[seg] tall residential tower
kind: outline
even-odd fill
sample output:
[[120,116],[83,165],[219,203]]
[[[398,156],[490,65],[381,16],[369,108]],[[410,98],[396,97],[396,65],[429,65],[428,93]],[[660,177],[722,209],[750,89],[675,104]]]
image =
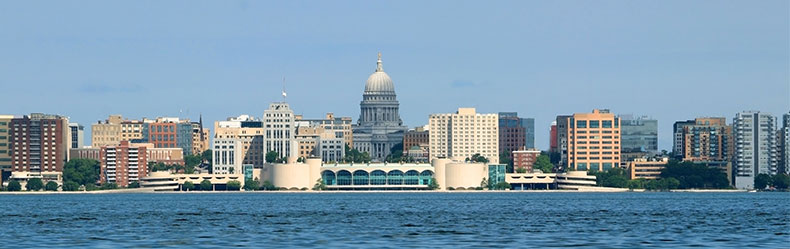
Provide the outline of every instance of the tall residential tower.
[[777,173],[776,130],[776,118],[770,114],[753,111],[747,111],[745,112],[737,113],[734,119],[735,155],[734,161],[735,175],[735,187],[741,189],[753,189],[755,177],[759,174],[766,174],[773,175]]

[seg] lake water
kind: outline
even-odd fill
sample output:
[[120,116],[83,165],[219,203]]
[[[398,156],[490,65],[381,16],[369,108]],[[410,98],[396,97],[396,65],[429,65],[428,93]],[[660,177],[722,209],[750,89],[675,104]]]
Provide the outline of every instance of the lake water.
[[765,247],[790,248],[790,193],[259,193],[181,194],[168,194],[0,195],[0,248],[109,247],[183,248],[188,247],[411,247],[628,247],[654,246],[661,247]]

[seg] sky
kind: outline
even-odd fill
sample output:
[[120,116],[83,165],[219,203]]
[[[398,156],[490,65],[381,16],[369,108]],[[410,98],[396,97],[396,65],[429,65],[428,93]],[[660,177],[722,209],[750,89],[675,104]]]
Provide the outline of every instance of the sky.
[[617,114],[646,115],[659,120],[659,147],[671,151],[672,123],[703,116],[722,116],[731,121],[738,111],[757,110],[779,116],[790,111],[790,5],[788,1],[760,1],[1,1],[0,11],[0,114],[22,115],[34,112],[60,114],[86,126],[86,144],[90,144],[89,125],[116,113],[133,119],[175,116],[197,120],[201,113],[206,127],[213,127],[213,121],[244,114],[260,117],[270,102],[281,101],[282,77],[286,77],[287,100],[296,113],[315,119],[329,112],[357,120],[366,78],[376,69],[376,53],[382,52],[383,66],[394,82],[404,124],[411,127],[425,125],[431,113],[452,113],[460,107],[475,107],[481,113],[512,111],[535,119],[536,146],[547,150],[550,124],[557,115],[588,112],[595,108],[606,108]]

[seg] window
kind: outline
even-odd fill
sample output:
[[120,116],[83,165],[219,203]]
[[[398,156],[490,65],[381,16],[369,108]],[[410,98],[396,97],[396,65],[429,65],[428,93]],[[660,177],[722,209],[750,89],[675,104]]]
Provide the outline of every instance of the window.
[[599,125],[599,121],[597,120],[592,120],[590,121],[589,122],[589,127],[592,128],[597,128],[601,127]]
[[587,128],[587,121],[585,120],[580,120],[576,121],[576,128]]
[[612,128],[612,121],[610,120],[603,120],[602,123],[602,128]]

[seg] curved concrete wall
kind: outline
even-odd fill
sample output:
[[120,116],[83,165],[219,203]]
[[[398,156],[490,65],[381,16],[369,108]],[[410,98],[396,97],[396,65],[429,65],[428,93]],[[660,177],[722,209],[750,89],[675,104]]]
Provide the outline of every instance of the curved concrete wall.
[[317,180],[321,178],[321,158],[310,158],[306,160],[306,163],[309,168],[309,177],[308,182],[313,185],[308,186],[308,188],[312,188],[312,187],[317,181]]
[[435,159],[431,161],[434,168],[435,178],[439,186],[439,190],[445,190],[447,189],[446,180],[446,164],[452,161],[449,159]]
[[443,189],[451,187],[456,188],[462,187],[465,188],[469,188],[480,187],[480,184],[483,178],[487,178],[487,168],[485,164],[481,163],[445,163],[445,186]]
[[309,179],[310,175],[310,168],[307,164],[296,163],[292,164],[272,164],[270,167],[270,171],[271,177],[270,181],[275,187],[294,188],[312,188],[312,185]]

